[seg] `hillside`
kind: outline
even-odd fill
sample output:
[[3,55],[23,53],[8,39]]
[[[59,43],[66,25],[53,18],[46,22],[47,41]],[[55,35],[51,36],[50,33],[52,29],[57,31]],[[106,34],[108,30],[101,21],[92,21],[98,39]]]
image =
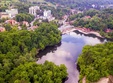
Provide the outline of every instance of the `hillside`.
[[51,2],[48,2],[44,0],[18,0],[21,2],[29,3],[29,2],[33,4],[39,4],[37,5],[42,4],[50,6],[55,7]]
[[74,7],[87,7],[92,5],[93,4],[99,5],[112,4],[113,2],[113,0],[45,0],[52,3],[55,3],[67,6]]

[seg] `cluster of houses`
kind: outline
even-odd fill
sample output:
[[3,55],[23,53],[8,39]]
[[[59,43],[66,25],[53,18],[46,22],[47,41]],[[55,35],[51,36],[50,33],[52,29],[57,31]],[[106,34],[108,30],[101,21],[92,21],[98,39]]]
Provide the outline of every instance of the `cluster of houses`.
[[[6,20],[5,23],[10,23],[12,25],[18,24],[19,23],[14,20],[12,20],[14,18],[18,13],[18,9],[8,9],[6,10],[4,11],[6,12],[0,12],[0,19],[6,18],[5,19],[7,18],[12,19],[10,20]],[[4,27],[0,27],[0,32],[4,32],[5,30],[5,28]]]
[[[52,16],[51,10],[46,10],[42,11],[39,6],[33,6],[29,8],[29,13],[33,15],[38,19],[41,19],[46,20],[47,19],[49,21],[55,20],[55,17]],[[42,14],[38,14],[37,12],[42,12]]]
[[[0,12],[0,19],[7,18],[9,18],[9,20],[6,20],[5,23],[8,23],[12,25],[18,25],[18,29],[21,30],[20,24],[21,25],[25,25],[28,29],[29,30],[33,30],[37,28],[39,26],[33,26],[32,24],[32,26],[26,21],[21,22],[17,22],[17,21],[13,19],[18,13],[18,9],[10,9],[8,10],[8,9],[4,11],[6,12]],[[51,21],[55,19],[56,18],[52,16],[51,10],[46,10],[42,11],[39,6],[33,6],[29,8],[29,14],[30,14],[34,15],[36,19],[39,19]],[[4,27],[0,27],[0,32],[6,31],[5,30],[5,28]],[[38,12],[42,12],[42,14],[38,14]]]

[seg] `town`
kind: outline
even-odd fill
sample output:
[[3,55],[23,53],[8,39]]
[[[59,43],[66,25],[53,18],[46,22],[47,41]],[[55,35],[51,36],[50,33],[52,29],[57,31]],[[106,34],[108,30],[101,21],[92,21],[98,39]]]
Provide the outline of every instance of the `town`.
[[[34,17],[33,21],[30,23],[28,21],[24,21],[24,20],[21,22],[17,22],[15,19],[16,15],[20,14],[18,13],[18,9],[8,9],[4,11],[6,12],[0,12],[0,19],[6,19],[5,22],[6,24],[10,23],[8,24],[14,25],[18,25],[18,29],[21,30],[22,29],[20,25],[25,25],[26,26],[28,30],[33,30],[39,26],[34,26],[33,23],[35,20],[40,19],[39,22],[42,22],[42,20],[46,20],[50,22],[50,21],[55,20],[55,17],[52,16],[51,11],[52,10],[46,10],[46,9],[43,11],[41,10],[39,6],[31,6],[29,9],[29,14],[33,15]],[[5,30],[5,29],[1,24],[0,26],[0,32],[6,31]],[[42,14],[37,14],[37,12],[42,12]]]

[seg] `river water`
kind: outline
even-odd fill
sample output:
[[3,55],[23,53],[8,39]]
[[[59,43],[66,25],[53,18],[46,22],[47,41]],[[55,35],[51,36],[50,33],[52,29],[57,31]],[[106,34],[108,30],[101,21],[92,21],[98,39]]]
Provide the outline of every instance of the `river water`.
[[101,40],[98,38],[93,36],[93,38],[90,34],[90,36],[86,36],[82,34],[80,34],[73,32],[72,32],[62,35],[62,38],[61,43],[55,46],[51,47],[47,47],[45,50],[41,51],[40,52],[37,56],[41,58],[36,62],[40,64],[41,64],[45,62],[47,60],[55,63],[56,65],[65,64],[66,68],[67,66],[67,71],[69,75],[68,76],[68,80],[64,83],[78,83],[79,77],[79,73],[77,69],[77,65],[76,64],[78,56],[81,54],[83,46],[88,45],[93,45],[101,43],[104,43],[105,41],[106,40]]

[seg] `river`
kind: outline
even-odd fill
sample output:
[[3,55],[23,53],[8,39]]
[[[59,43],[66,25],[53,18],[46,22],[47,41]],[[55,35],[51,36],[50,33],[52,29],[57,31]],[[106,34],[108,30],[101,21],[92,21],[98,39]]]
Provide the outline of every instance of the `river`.
[[90,34],[90,36],[86,36],[82,34],[80,34],[73,32],[72,32],[62,35],[61,43],[52,47],[47,47],[45,50],[41,51],[40,52],[37,56],[41,58],[36,62],[40,64],[41,64],[45,62],[45,60],[51,61],[55,63],[56,65],[65,64],[66,68],[67,66],[67,71],[69,75],[68,76],[68,80],[64,83],[78,83],[79,77],[79,73],[77,69],[77,65],[76,64],[78,56],[81,54],[83,46],[88,45],[93,45],[101,43],[104,43],[105,41],[106,40],[101,40],[98,38],[93,36],[93,38]]

